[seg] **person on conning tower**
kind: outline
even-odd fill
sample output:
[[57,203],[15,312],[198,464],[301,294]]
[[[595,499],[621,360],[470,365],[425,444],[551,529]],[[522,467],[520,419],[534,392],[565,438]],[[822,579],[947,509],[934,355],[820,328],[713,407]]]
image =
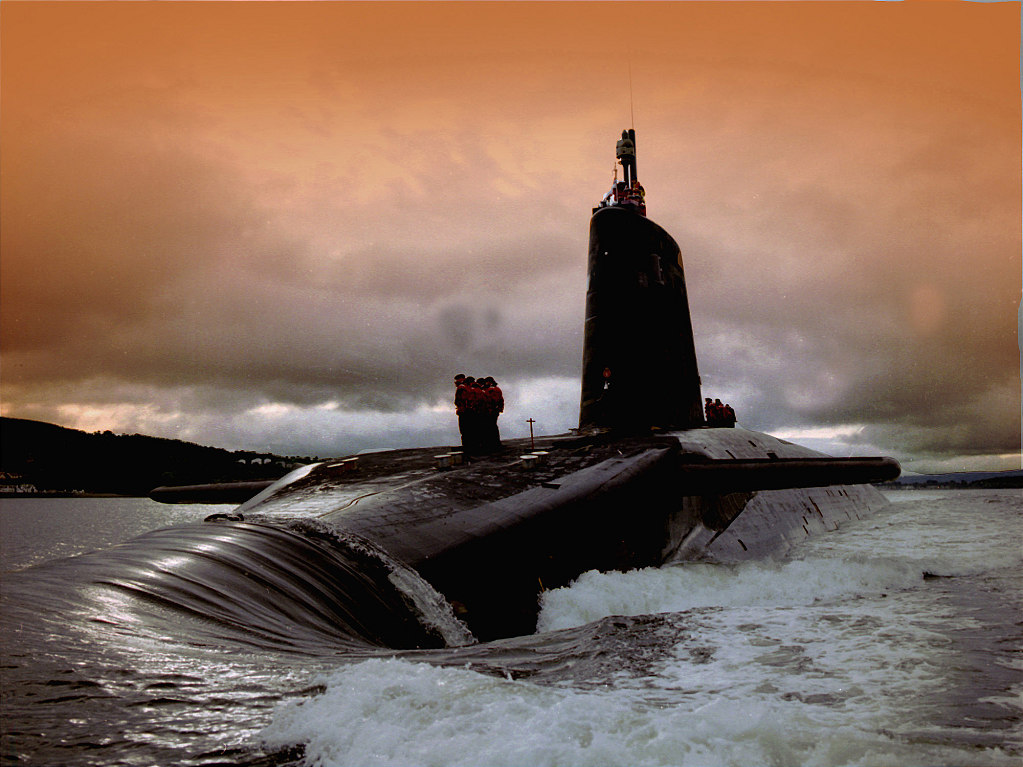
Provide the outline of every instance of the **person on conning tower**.
[[631,188],[633,184],[637,181],[636,170],[636,158],[635,131],[623,130],[621,139],[617,142],[616,149],[616,157],[622,165],[624,170],[624,181],[627,188]]

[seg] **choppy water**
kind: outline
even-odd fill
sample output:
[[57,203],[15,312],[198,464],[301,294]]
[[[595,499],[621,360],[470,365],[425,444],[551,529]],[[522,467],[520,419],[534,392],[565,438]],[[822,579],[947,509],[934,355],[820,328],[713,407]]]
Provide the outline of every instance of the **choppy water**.
[[[395,572],[329,586],[316,572],[326,561],[332,574],[355,554],[329,540],[295,550],[287,531],[208,525],[179,527],[103,550],[147,529],[200,520],[211,507],[170,507],[133,500],[3,500],[0,505],[3,552],[3,760],[9,764],[620,764],[1014,765],[1023,762],[1023,499],[1018,491],[907,491],[890,493],[891,508],[808,543],[795,559],[735,566],[692,565],[626,573],[584,574],[573,586],[546,593],[537,635],[486,644],[413,651],[387,650],[386,626],[343,613],[335,588],[363,590],[357,599],[379,599],[385,616],[404,615],[390,589]],[[97,553],[51,562],[46,561],[95,549]]]

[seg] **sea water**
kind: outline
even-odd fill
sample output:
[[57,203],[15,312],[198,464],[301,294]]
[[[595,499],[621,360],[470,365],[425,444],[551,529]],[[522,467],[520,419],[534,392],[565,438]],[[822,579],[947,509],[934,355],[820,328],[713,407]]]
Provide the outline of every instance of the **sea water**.
[[[115,603],[100,622],[77,601],[52,604],[58,620],[38,594],[47,587],[46,567],[9,572],[46,557],[37,550],[8,562],[8,536],[43,537],[38,525],[26,531],[20,503],[53,503],[34,499],[0,504],[6,582],[22,581],[4,599],[3,756],[11,764],[407,764],[892,765],[1019,765],[1023,759],[1023,497],[1015,490],[889,491],[890,506],[872,517],[808,541],[793,558],[728,566],[697,564],[621,573],[585,573],[567,588],[545,592],[537,634],[480,645],[409,653],[377,650],[285,653],[216,633],[201,623],[153,610],[140,619],[127,603]],[[137,514],[171,514],[162,525],[208,513],[208,508],[148,506],[145,512],[105,504],[134,535]],[[58,517],[82,513],[71,501],[46,524],[55,557],[68,553],[53,530],[69,529]],[[119,523],[106,522],[106,544],[117,543]]]

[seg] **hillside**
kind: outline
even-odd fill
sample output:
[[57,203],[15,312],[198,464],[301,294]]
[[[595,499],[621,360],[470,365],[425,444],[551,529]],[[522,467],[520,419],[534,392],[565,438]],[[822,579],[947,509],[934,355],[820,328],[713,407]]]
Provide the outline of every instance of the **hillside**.
[[42,422],[0,417],[0,470],[5,485],[31,485],[40,491],[73,491],[127,495],[146,495],[155,486],[251,480],[277,479],[295,466],[313,460],[306,457],[286,457],[248,451],[230,451],[177,440],[137,435],[116,435],[110,432],[89,433]]
[[1019,470],[996,472],[961,472],[930,475],[926,474],[905,474],[897,480],[881,485],[886,488],[931,488],[935,487],[946,488],[972,488],[976,489],[989,488],[993,489],[1006,488],[1018,488],[1023,487],[1023,471]]

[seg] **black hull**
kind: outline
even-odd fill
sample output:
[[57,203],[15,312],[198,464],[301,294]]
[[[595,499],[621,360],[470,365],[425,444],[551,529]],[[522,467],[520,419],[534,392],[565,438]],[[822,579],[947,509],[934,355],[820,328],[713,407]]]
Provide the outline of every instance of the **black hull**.
[[282,524],[311,519],[346,538],[359,540],[416,572],[444,596],[478,639],[487,640],[533,632],[542,590],[566,585],[587,570],[625,570],[677,561],[706,560],[729,562],[781,554],[807,537],[868,515],[887,502],[874,488],[859,483],[894,478],[900,470],[891,458],[836,459],[748,430],[703,428],[654,436],[620,438],[609,433],[587,436],[570,435],[544,439],[545,463],[532,469],[519,459],[529,441],[511,442],[501,451],[451,469],[437,469],[434,457],[440,448],[383,452],[358,457],[357,464],[337,461],[298,471],[239,508],[246,520]]

